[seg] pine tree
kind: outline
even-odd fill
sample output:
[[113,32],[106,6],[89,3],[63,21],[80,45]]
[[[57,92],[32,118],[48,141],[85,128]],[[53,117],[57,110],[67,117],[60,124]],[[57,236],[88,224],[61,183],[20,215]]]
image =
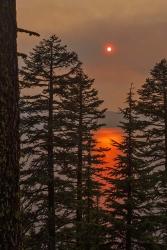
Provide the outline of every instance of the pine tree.
[[[84,235],[85,233],[85,219],[88,220],[89,213],[87,208],[87,216],[85,213],[85,208],[89,203],[89,210],[91,210],[93,199],[95,196],[95,190],[88,190],[88,186],[91,184],[95,185],[95,181],[92,180],[93,172],[95,172],[95,167],[90,166],[90,152],[89,143],[90,139],[93,140],[89,135],[96,132],[101,126],[99,120],[104,117],[105,109],[101,109],[100,107],[103,101],[98,98],[98,92],[93,87],[94,80],[89,79],[83,72],[81,69],[76,71],[76,76],[71,78],[64,79],[67,85],[66,91],[62,92],[61,100],[62,110],[62,118],[64,122],[64,126],[61,137],[66,141],[66,145],[63,155],[65,163],[64,168],[65,173],[72,185],[73,186],[71,195],[72,199],[73,208],[68,208],[72,210],[71,217],[73,222],[73,226],[70,230],[74,236],[76,231],[76,249],[85,249]],[[98,159],[94,156],[93,164],[96,160],[96,164],[98,164]],[[96,191],[97,194],[98,187]]]
[[105,160],[104,160],[106,152],[109,151],[109,148],[104,148],[98,147],[98,141],[95,139],[93,134],[90,134],[87,144],[87,149],[88,153],[86,159],[86,166],[84,186],[84,197],[85,203],[83,215],[83,234],[84,250],[97,250],[103,248],[106,242],[105,225],[104,221],[105,215],[104,205],[101,199],[102,194],[103,196],[104,184],[104,180],[103,178],[105,170]]
[[126,101],[127,107],[121,110],[124,119],[121,123],[121,127],[124,133],[121,143],[113,142],[113,146],[117,147],[120,152],[115,160],[115,164],[109,172],[108,178],[109,187],[107,191],[107,198],[106,203],[110,216],[110,240],[112,245],[112,249],[124,249],[128,250],[135,249],[152,249],[153,243],[151,238],[150,240],[149,223],[147,215],[149,213],[150,197],[150,178],[149,180],[150,171],[147,167],[147,161],[142,160],[142,149],[146,147],[144,143],[140,138],[139,133],[143,128],[144,124],[138,117],[136,113],[136,102],[133,98],[133,92],[131,88]]
[[[68,52],[66,46],[61,45],[61,41],[55,35],[46,40],[44,39],[39,45],[35,47],[33,51],[28,58],[25,59],[25,65],[21,71],[22,79],[22,97],[20,103],[22,117],[21,118],[22,148],[22,164],[23,168],[22,175],[23,206],[23,210],[26,210],[29,219],[28,221],[24,220],[27,225],[23,227],[29,231],[34,224],[35,237],[41,242],[41,248],[48,246],[48,249],[52,250],[56,248],[55,235],[56,225],[58,228],[58,218],[56,218],[55,211],[59,210],[57,195],[58,190],[62,184],[58,175],[59,169],[59,165],[57,167],[56,150],[59,146],[60,139],[58,135],[61,129],[59,122],[58,95],[61,90],[65,86],[59,86],[60,79],[71,74],[78,65],[77,55],[73,52]],[[29,91],[30,95],[24,94]],[[55,172],[57,175],[55,178]]]
[[16,34],[17,30],[16,17],[16,0],[2,0],[0,3],[0,71],[0,249],[20,249],[20,231],[19,226],[20,222],[19,201],[19,140],[18,125],[19,121],[18,102],[19,95],[18,86],[17,54]]
[[139,94],[138,113],[142,116],[141,120],[145,120],[145,127],[143,133],[141,135],[147,146],[147,151],[143,152],[143,156],[148,160],[149,167],[152,168],[152,175],[154,180],[152,184],[153,195],[155,196],[155,202],[153,203],[152,214],[150,215],[152,223],[152,228],[154,232],[154,237],[156,237],[156,241],[160,244],[162,249],[166,249],[167,235],[167,229],[166,225],[167,219],[167,195],[167,179],[166,175],[167,171],[167,62],[165,58],[158,63],[155,66],[151,71],[150,77],[146,81],[145,83],[138,92]]

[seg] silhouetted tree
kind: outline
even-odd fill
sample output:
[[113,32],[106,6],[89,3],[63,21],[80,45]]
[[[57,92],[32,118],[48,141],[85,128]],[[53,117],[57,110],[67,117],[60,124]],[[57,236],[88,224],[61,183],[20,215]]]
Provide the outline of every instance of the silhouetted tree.
[[[97,182],[92,179],[94,174],[98,169],[95,170],[95,165],[99,165],[98,156],[100,159],[100,154],[92,157],[92,163],[94,166],[90,164],[90,148],[88,147],[90,139],[93,140],[90,135],[96,132],[101,127],[100,120],[104,117],[105,109],[101,109],[100,107],[103,101],[99,99],[97,90],[95,90],[93,86],[94,80],[88,78],[80,68],[74,77],[64,79],[67,85],[66,91],[62,92],[61,100],[62,106],[62,118],[64,122],[64,128],[62,131],[62,138],[65,138],[67,147],[64,148],[64,170],[73,186],[72,196],[73,212],[75,212],[71,214],[73,223],[76,228],[76,249],[85,249],[85,243],[84,238],[86,218],[88,219],[88,202],[89,204],[89,213],[91,208],[90,199],[93,203],[93,198],[95,198],[95,194],[99,192],[99,188]],[[87,205],[87,216],[85,213],[85,208]],[[94,163],[96,158],[96,164]],[[95,185],[96,187],[96,192],[95,191]],[[93,235],[93,230],[91,236]]]
[[150,187],[150,170],[147,165],[147,160],[143,160],[142,155],[142,150],[146,148],[145,144],[141,139],[139,135],[143,128],[145,123],[140,120],[136,113],[136,102],[133,98],[133,92],[131,88],[126,101],[127,107],[120,110],[123,116],[123,120],[120,127],[121,127],[124,133],[121,143],[113,142],[113,145],[119,149],[119,153],[115,160],[115,164],[111,169],[108,176],[109,186],[106,204],[110,212],[110,221],[111,219],[110,232],[111,244],[113,244],[111,249],[124,249],[128,250],[135,249],[149,249],[144,247],[145,245],[150,246],[153,240],[149,231],[149,222],[147,215],[150,211],[149,207],[150,205]]
[[143,157],[147,159],[149,168],[152,169],[152,199],[154,196],[154,202],[152,205],[152,212],[150,215],[150,231],[152,230],[156,241],[165,248],[167,240],[167,198],[167,62],[165,58],[155,65],[155,67],[151,71],[150,77],[146,81],[138,92],[139,93],[138,112],[141,116],[141,120],[145,121],[145,126],[143,131],[141,134],[142,139],[147,146],[147,150],[143,151]]
[[20,249],[21,240],[20,237],[20,228],[19,224],[20,222],[19,199],[19,133],[18,126],[19,122],[18,101],[19,95],[18,80],[17,57],[17,52],[16,35],[17,31],[16,18],[16,0],[2,0],[0,3],[0,249]]
[[83,214],[83,237],[82,237],[84,244],[84,249],[87,250],[100,249],[104,246],[106,242],[105,217],[105,211],[103,202],[101,198],[105,189],[104,186],[104,174],[106,170],[105,167],[105,160],[106,152],[109,151],[109,148],[104,148],[98,147],[98,142],[95,138],[95,134],[90,134],[87,144],[87,148],[88,154],[87,152],[86,162],[85,166],[86,166],[85,172],[84,189],[83,193],[85,202]]
[[[59,145],[59,138],[58,134],[61,129],[59,122],[59,112],[58,108],[59,104],[58,99],[59,99],[58,94],[64,87],[59,84],[60,79],[71,74],[75,67],[79,64],[77,58],[76,54],[72,52],[68,52],[66,46],[61,45],[61,41],[55,36],[53,36],[48,39],[41,42],[25,60],[25,65],[21,71],[22,77],[22,88],[24,89],[20,104],[22,115],[21,131],[22,135],[22,141],[23,145],[22,150],[23,178],[23,188],[25,203],[23,209],[27,208],[28,214],[30,213],[30,225],[35,223],[36,227],[34,230],[38,235],[42,245],[44,240],[47,245],[49,250],[54,250],[56,246],[55,238],[56,234],[55,233],[57,222],[56,223],[55,209],[58,210],[56,193],[62,184],[58,175],[55,178],[55,173],[59,171],[56,161],[56,149]],[[30,91],[30,95],[24,94],[26,89]],[[24,163],[28,162],[28,166]],[[46,235],[46,227],[48,232]]]

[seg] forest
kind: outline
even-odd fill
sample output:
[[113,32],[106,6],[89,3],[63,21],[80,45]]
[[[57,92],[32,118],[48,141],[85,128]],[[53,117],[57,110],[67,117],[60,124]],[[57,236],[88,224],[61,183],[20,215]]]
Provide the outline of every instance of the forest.
[[[124,106],[120,108],[121,119],[119,125],[122,134],[121,141],[111,140],[109,147],[101,145],[96,135],[100,129],[104,128],[107,109],[105,103],[96,86],[96,80],[86,73],[85,66],[80,60],[78,54],[70,49],[57,34],[48,36],[41,39],[27,55],[17,50],[17,37],[21,33],[31,37],[40,37],[38,33],[17,27],[16,8],[16,0],[0,0],[0,7],[0,250],[163,250],[167,250],[167,59],[163,58],[150,67],[147,78],[136,91],[135,83],[129,83],[129,91],[125,95]],[[118,156],[106,163],[106,154],[117,148]]]

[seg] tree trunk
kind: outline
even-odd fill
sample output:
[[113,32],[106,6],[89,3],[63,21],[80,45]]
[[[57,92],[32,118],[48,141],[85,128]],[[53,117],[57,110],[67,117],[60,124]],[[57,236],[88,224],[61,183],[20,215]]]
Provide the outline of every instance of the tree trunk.
[[132,175],[132,126],[132,101],[131,96],[132,94],[130,90],[129,103],[129,124],[128,141],[128,174],[127,191],[127,200],[128,198],[127,205],[127,223],[126,240],[126,250],[131,250],[132,248],[132,237],[131,233],[132,215],[132,203],[131,205],[132,199],[132,185],[131,181]]
[[49,110],[48,129],[48,239],[48,249],[51,250],[55,250],[55,211],[54,194],[55,196],[54,187],[54,161],[53,142],[53,62],[53,52],[52,43],[51,46],[51,55],[50,74],[49,93]]
[[77,175],[77,208],[76,215],[77,237],[77,249],[81,249],[81,241],[82,235],[81,237],[82,225],[82,168],[83,162],[82,158],[83,152],[83,140],[82,123],[83,123],[82,118],[82,112],[83,114],[82,105],[82,86],[80,86],[80,108],[79,120],[78,135],[79,139],[78,146],[78,158]]
[[[91,196],[92,191],[91,188],[91,163],[92,165],[91,160],[91,134],[88,142],[88,159],[87,174],[86,191],[87,200],[86,213],[86,218],[87,228],[89,228],[89,226],[91,222],[91,207],[92,209]],[[90,236],[91,232],[87,231],[89,230],[87,229],[86,234],[87,236],[85,244],[85,250],[90,250],[91,248],[91,242],[92,244],[94,243],[90,241]]]
[[166,84],[167,85],[167,83],[165,81],[165,80],[164,78],[163,89],[164,105],[164,116],[165,132],[165,170],[167,175],[167,95],[166,91],[167,92],[166,88],[167,88]]
[[0,3],[0,249],[9,250],[16,250],[20,249],[20,225],[19,217],[20,219],[19,200],[19,130],[19,122],[18,101],[19,97],[18,78],[17,52],[16,31],[17,26],[16,23],[16,0],[1,0]]

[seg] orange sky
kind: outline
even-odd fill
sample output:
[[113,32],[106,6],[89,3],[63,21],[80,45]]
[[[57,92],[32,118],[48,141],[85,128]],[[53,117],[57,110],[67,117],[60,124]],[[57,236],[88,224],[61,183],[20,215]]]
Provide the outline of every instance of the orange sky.
[[[111,168],[112,168],[114,164],[114,160],[118,153],[119,152],[118,149],[113,146],[112,145],[112,140],[119,142],[121,142],[122,136],[122,132],[120,128],[101,128],[96,134],[96,136],[95,136],[98,142],[98,146],[106,148],[110,148],[112,149],[106,152],[105,160],[106,164],[104,165],[104,171],[103,171],[101,176],[103,177],[107,177],[108,173],[108,171],[109,170],[105,169],[106,167],[110,169]],[[106,188],[106,181],[105,181],[100,178],[99,180]],[[108,188],[108,183],[107,186]]]
[[102,128],[97,132],[96,137],[99,143],[99,146],[103,147],[107,147],[112,149],[106,153],[105,161],[107,162],[106,166],[111,166],[113,162],[115,157],[116,157],[118,153],[118,149],[117,149],[111,145],[111,141],[114,140],[118,142],[121,142],[122,135],[122,131],[118,128]]
[[[167,7],[167,0],[92,0],[94,1],[86,0],[17,0],[18,26],[23,28],[27,28],[35,31],[41,34],[40,38],[27,37],[26,35],[19,35],[18,43],[20,52],[29,52],[39,40],[52,34],[59,36],[68,46],[79,54],[79,58],[84,64],[87,71],[91,77],[96,79],[96,86],[99,90],[99,94],[105,101],[104,106],[112,110],[116,110],[124,104],[125,95],[129,88],[131,82],[135,83],[137,88],[142,84],[147,76],[149,71],[156,62],[167,56],[167,46],[166,48],[167,34],[166,30],[167,24],[167,17],[166,13]],[[113,43],[116,48],[116,53],[110,56],[106,56],[102,51],[107,43]]]
[[[107,152],[106,153],[105,161],[107,162],[104,166],[104,170],[101,174],[101,178],[96,177],[96,181],[97,179],[102,185],[102,190],[104,190],[107,188],[109,188],[109,184],[105,179],[104,181],[103,176],[104,178],[108,176],[108,169],[105,169],[105,167],[109,168],[109,169],[113,167],[114,163],[114,160],[118,153],[118,149],[117,149],[111,145],[111,141],[114,140],[118,142],[121,142],[122,136],[122,132],[120,128],[103,128],[99,130],[96,135],[96,139],[98,140],[99,144],[100,145],[98,146],[111,148],[111,150]],[[100,198],[100,203],[104,205],[101,206],[104,206],[105,201],[105,197],[104,196]]]

